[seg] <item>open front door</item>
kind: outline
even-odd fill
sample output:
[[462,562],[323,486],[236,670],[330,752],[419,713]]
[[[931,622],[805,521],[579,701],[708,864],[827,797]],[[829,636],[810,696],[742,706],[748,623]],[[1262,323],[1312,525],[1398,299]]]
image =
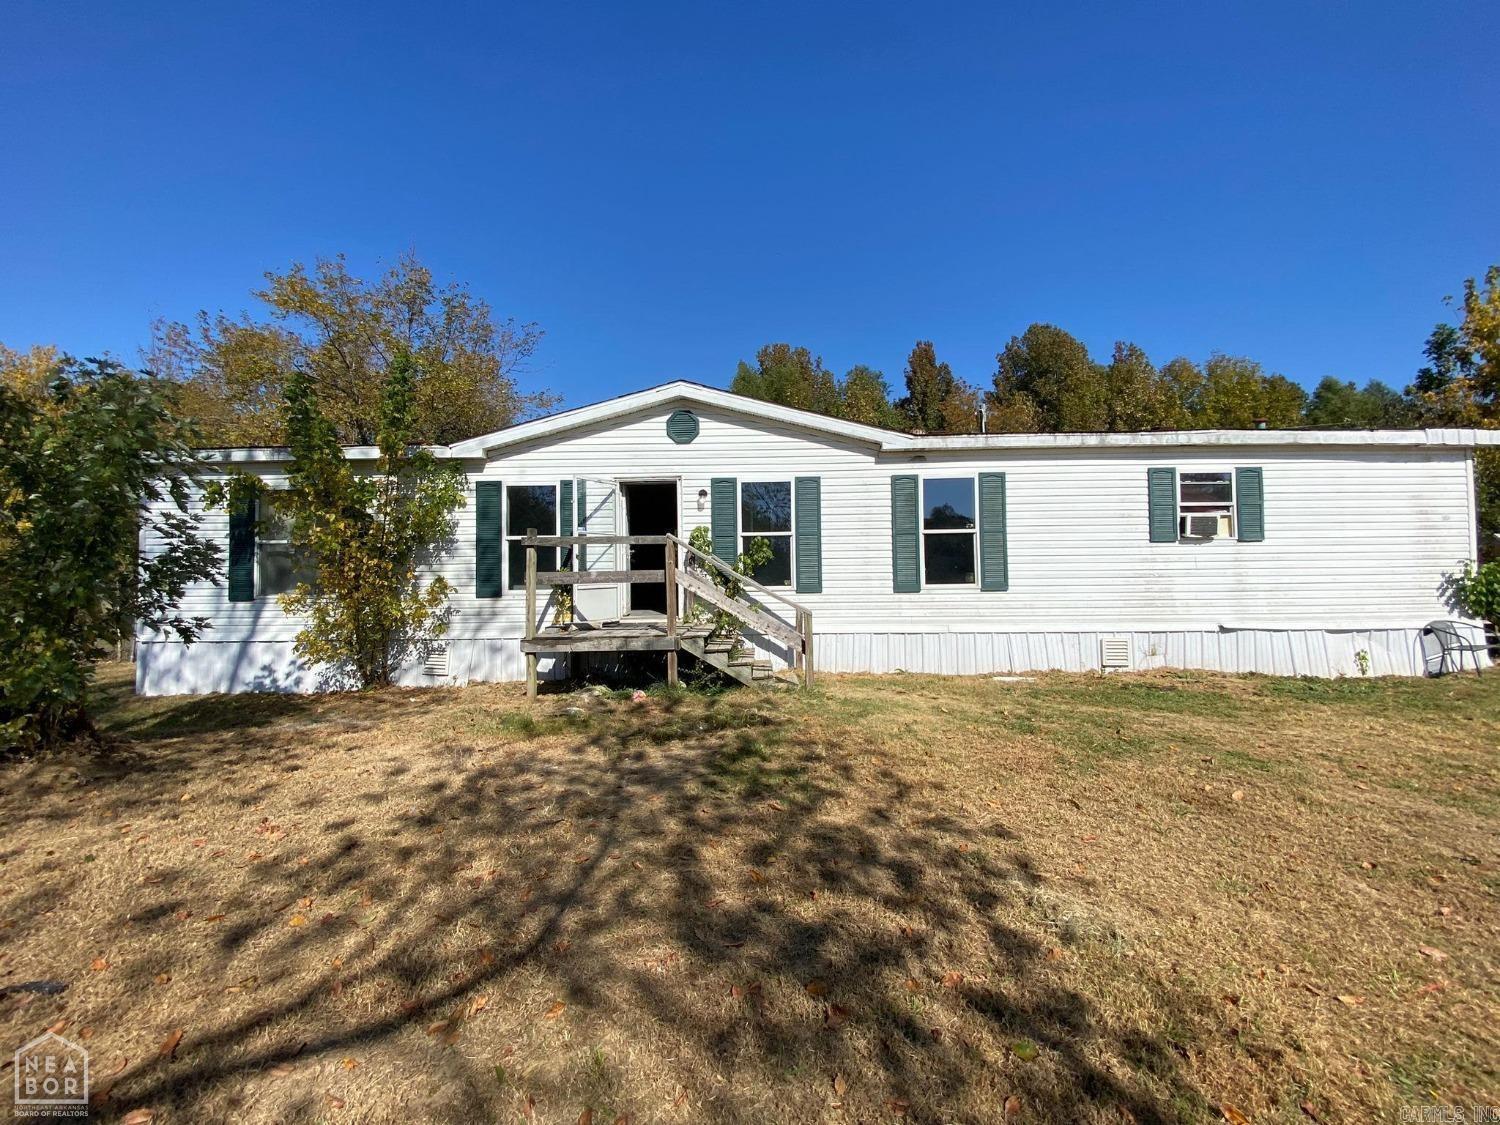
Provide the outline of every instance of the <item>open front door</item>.
[[[577,533],[582,536],[591,535],[609,536],[618,535],[623,522],[619,485],[613,480],[593,478],[577,478],[574,484],[577,512]],[[622,586],[617,583],[575,586],[574,612],[578,621],[596,623],[621,618],[625,609]],[[574,568],[580,571],[604,572],[625,569],[623,548],[614,544],[584,545],[574,555]]]
[[[658,537],[678,533],[678,483],[674,480],[621,481],[620,489],[624,499],[626,535]],[[627,612],[638,614],[666,614],[666,587],[664,582],[637,582],[629,584],[627,595]],[[628,547],[630,570],[663,570],[665,566],[665,547],[660,544],[639,544]]]

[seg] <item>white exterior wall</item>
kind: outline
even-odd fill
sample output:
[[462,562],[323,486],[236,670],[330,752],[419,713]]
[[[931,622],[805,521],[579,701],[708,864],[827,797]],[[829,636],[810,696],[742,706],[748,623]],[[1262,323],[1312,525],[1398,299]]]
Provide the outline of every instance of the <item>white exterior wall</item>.
[[[696,496],[716,477],[759,480],[821,477],[823,593],[791,595],[814,612],[816,668],[829,671],[980,673],[1099,667],[1099,639],[1129,637],[1136,668],[1164,666],[1311,675],[1357,675],[1357,652],[1367,652],[1372,674],[1421,672],[1418,634],[1426,621],[1453,616],[1440,595],[1441,577],[1474,556],[1475,531],[1470,453],[1467,449],[1333,446],[1024,449],[906,455],[694,403],[701,435],[689,445],[676,445],[664,433],[672,402],[626,417],[569,430],[470,463],[470,478],[525,484],[589,477],[589,509],[599,506],[598,479],[649,478],[680,480],[682,536],[711,518]],[[1007,480],[1009,590],[983,593],[975,587],[925,586],[919,593],[895,594],[891,588],[890,476],[968,476],[1002,470]],[[182,608],[211,618],[214,627],[193,647],[142,637],[137,688],[147,693],[310,688],[316,679],[295,664],[290,645],[300,623],[283,615],[272,598],[231,605],[225,589],[204,584],[191,590]],[[1146,470],[1155,465],[1187,471],[1259,466],[1264,473],[1265,541],[1149,543]],[[475,599],[473,504],[458,514],[458,544],[440,568],[454,587],[448,682],[522,679],[523,589],[492,599]],[[208,512],[207,531],[227,542],[227,516]],[[605,517],[592,510],[590,531],[606,533]],[[439,682],[413,669],[407,682]]]

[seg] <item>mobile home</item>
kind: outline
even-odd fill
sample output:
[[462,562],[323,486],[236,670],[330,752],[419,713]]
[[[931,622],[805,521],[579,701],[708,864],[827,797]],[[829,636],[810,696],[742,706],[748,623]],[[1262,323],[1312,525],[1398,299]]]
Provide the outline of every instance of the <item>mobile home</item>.
[[[526,532],[574,537],[578,548],[540,547],[542,569],[564,567],[605,576],[650,566],[623,537],[678,536],[709,527],[716,555],[731,562],[749,539],[764,537],[772,556],[752,577],[808,613],[819,672],[987,674],[1045,670],[1189,668],[1322,676],[1423,673],[1425,623],[1455,616],[1443,597],[1443,578],[1476,557],[1473,450],[1500,443],[1500,434],[1466,429],[1392,431],[1234,430],[1109,434],[911,435],[834,419],[683,381],[520,424],[438,450],[464,467],[469,491],[453,548],[434,564],[454,588],[451,623],[439,656],[404,670],[401,681],[416,684],[520,680],[526,676]],[[191,647],[153,633],[138,637],[137,689],[146,694],[317,689],[320,670],[300,665],[292,644],[301,624],[277,604],[294,571],[286,543],[262,525],[258,535],[224,510],[205,510],[205,528],[226,544],[228,580],[192,588],[182,607],[212,624]],[[575,586],[573,612],[583,625],[648,619],[665,611],[661,582],[593,581]],[[256,474],[273,490],[288,470],[284,449],[235,449],[208,454],[212,468]],[[767,661],[796,663],[774,636],[759,644]],[[541,676],[566,675],[568,655],[541,656]],[[533,612],[554,615],[555,586]],[[349,458],[374,459],[373,448],[349,448]]]

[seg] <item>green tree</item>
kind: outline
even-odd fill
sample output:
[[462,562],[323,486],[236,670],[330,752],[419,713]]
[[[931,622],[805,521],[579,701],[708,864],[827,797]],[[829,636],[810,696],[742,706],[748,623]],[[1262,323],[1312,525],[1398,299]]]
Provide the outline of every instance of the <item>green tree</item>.
[[1197,409],[1192,419],[1193,425],[1202,428],[1251,428],[1263,421],[1271,428],[1292,428],[1300,425],[1307,394],[1301,387],[1280,375],[1265,375],[1260,364],[1245,358],[1214,353],[1205,366],[1204,378]]
[[841,416],[840,391],[835,376],[823,366],[822,360],[804,347],[795,347],[787,343],[772,343],[759,348],[754,365],[741,361],[730,386],[731,392],[766,401],[836,417]]
[[1059,327],[1047,324],[1032,324],[1019,336],[1013,337],[997,357],[998,366],[991,397],[1000,429],[1032,430],[1038,432],[1097,432],[1111,429],[1110,394],[1104,374],[1091,359],[1083,343]]
[[[457,464],[439,461],[418,443],[419,364],[414,357],[398,351],[386,371],[376,435],[380,454],[372,473],[359,470],[342,453],[335,424],[325,416],[311,376],[297,372],[287,385],[287,425],[291,464],[288,490],[274,494],[279,512],[289,517],[291,547],[314,574],[278,599],[287,613],[306,616],[308,622],[296,638],[296,651],[305,661],[331,669],[330,686],[374,687],[389,684],[399,667],[421,654],[445,632],[449,585],[440,575],[422,583],[418,566],[451,547],[456,524],[454,513],[464,504],[464,480]],[[251,483],[241,477],[219,499],[236,499]]]
[[[1489,267],[1482,279],[1465,280],[1461,320],[1456,325],[1439,325],[1427,342],[1428,367],[1422,368],[1407,395],[1418,424],[1429,426],[1470,426],[1500,429],[1500,265]],[[1500,559],[1500,451],[1485,449],[1476,452],[1475,469],[1479,529],[1478,548],[1481,561]]]
[[418,442],[445,444],[499,429],[556,402],[549,394],[522,394],[515,376],[536,350],[542,334],[536,325],[495,319],[489,306],[460,285],[439,286],[428,269],[409,253],[371,283],[352,275],[342,256],[265,274],[266,285],[252,294],[270,310],[268,319],[200,312],[192,325],[161,320],[155,326],[147,361],[159,372],[184,383],[184,404],[200,421],[207,440],[224,445],[277,445],[286,443],[289,386],[295,375],[305,379],[340,442],[367,445],[376,442],[385,377],[396,355],[412,355],[424,370],[413,406],[413,436]]
[[889,387],[882,372],[863,365],[856,365],[847,372],[840,386],[841,416],[851,421],[888,428],[899,428],[899,418],[889,400]]
[[[176,607],[189,583],[213,578],[220,572],[218,546],[200,535],[188,499],[199,467],[192,450],[198,435],[175,411],[175,388],[161,380],[130,372],[112,361],[63,359],[45,387],[0,379],[0,604],[0,745],[45,746],[92,731],[88,710],[91,669],[101,646],[113,642],[127,622],[166,632],[191,643],[208,624],[204,619],[184,616]],[[138,551],[138,537],[152,545],[149,552]]]
[[895,410],[910,429],[933,434],[974,433],[978,430],[979,396],[976,390],[955,377],[949,365],[938,361],[932,341],[918,341],[910,352],[905,370],[906,395],[895,404]]
[[1308,400],[1304,415],[1304,424],[1321,428],[1398,428],[1409,424],[1409,412],[1402,396],[1380,381],[1370,381],[1361,389],[1352,382],[1329,376],[1320,381]]

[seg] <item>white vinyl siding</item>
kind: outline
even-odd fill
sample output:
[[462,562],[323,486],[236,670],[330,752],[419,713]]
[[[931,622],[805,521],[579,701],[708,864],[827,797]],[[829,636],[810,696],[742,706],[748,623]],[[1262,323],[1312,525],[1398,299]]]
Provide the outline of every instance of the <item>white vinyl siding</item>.
[[[1266,510],[1274,514],[1275,535],[1252,545],[1228,537],[1203,550],[1162,550],[1149,542],[1143,485],[1148,467],[1172,467],[1180,473],[1226,469],[1223,449],[1149,446],[933,452],[922,462],[876,451],[869,445],[696,404],[701,436],[689,445],[674,444],[664,433],[671,404],[517,445],[495,459],[464,462],[470,478],[556,487],[557,481],[587,476],[590,509],[602,500],[594,481],[622,476],[680,478],[680,534],[710,521],[696,498],[718,476],[747,481],[821,477],[823,593],[790,595],[814,611],[819,669],[987,672],[1030,660],[1035,667],[1091,666],[1100,634],[1138,637],[1140,661],[1251,670],[1277,668],[1329,674],[1322,647],[1260,649],[1240,637],[1374,637],[1375,671],[1410,671],[1404,632],[1451,614],[1439,595],[1441,578],[1474,554],[1470,454],[1462,447],[1261,446],[1235,452],[1234,461],[1263,467]],[[1006,473],[1010,597],[977,598],[971,586],[927,585],[912,595],[891,592],[890,477],[895,474],[968,479],[989,471]],[[435,568],[453,584],[450,658],[453,678],[519,678],[523,598],[475,598],[473,513],[459,512],[455,547]],[[301,622],[286,617],[273,599],[230,604],[225,586],[201,582],[184,597],[182,611],[212,620],[203,643],[180,651],[185,684],[193,665],[234,667],[242,677],[266,667],[269,642],[290,642]],[[226,542],[227,515],[210,512],[205,532]],[[590,514],[590,531],[610,532],[602,512]],[[284,467],[250,467],[268,476]]]

